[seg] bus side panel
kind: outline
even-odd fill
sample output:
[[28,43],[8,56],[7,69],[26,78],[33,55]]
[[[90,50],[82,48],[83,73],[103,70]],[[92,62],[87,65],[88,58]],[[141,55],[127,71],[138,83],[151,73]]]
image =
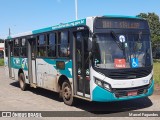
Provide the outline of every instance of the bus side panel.
[[45,60],[41,59],[36,59],[36,63],[37,75],[37,84],[40,88],[41,87],[55,91],[58,91],[57,78],[57,70],[54,68],[55,64],[50,64],[45,61],[50,61],[54,62],[54,60],[48,59]]
[[[40,88],[41,87],[57,92],[59,92],[60,89],[59,88],[58,81],[60,76],[62,75],[66,76],[71,83],[73,83],[72,74],[72,62],[71,60],[61,59],[54,59],[56,60],[50,59],[37,59],[36,61],[37,77],[37,84]],[[65,68],[60,70],[61,69],[57,69],[56,65],[57,61],[63,61],[65,64]],[[73,89],[73,84],[71,85],[72,87]]]
[[11,64],[12,74],[14,74],[15,80],[18,80],[18,73],[20,69],[22,69],[25,76],[25,82],[28,83],[29,83],[28,76],[28,69],[27,58],[19,58],[11,57]]

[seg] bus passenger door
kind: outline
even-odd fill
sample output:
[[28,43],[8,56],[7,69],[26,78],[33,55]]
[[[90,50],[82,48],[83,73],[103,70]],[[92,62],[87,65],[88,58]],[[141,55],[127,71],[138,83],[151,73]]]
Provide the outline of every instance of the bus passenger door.
[[36,87],[34,86],[36,83],[36,62],[35,64],[36,56],[36,38],[30,38],[32,39],[28,39],[28,75],[29,81],[32,87]]
[[89,66],[89,60],[88,43],[88,38],[89,34],[88,30],[83,30],[85,31],[82,31],[74,33],[74,39],[75,37],[73,44],[73,55],[74,65],[73,65],[75,70],[73,71],[75,71],[74,76],[74,81],[76,84],[75,86],[77,95],[88,98],[90,98],[90,79],[89,75],[90,77]]

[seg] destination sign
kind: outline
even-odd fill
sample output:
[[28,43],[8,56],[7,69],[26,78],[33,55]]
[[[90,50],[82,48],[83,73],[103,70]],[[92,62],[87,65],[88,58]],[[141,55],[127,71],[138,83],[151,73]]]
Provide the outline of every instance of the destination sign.
[[97,19],[95,24],[96,28],[103,29],[108,29],[106,28],[111,29],[148,29],[148,25],[146,21],[142,20],[138,20],[137,18],[137,20],[133,19],[112,19],[106,18],[108,19]]

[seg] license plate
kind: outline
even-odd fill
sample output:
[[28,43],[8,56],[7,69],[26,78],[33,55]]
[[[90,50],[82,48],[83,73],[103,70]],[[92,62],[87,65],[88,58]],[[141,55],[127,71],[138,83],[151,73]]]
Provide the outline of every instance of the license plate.
[[130,96],[136,96],[137,95],[137,91],[130,91],[130,93],[129,91],[127,95]]

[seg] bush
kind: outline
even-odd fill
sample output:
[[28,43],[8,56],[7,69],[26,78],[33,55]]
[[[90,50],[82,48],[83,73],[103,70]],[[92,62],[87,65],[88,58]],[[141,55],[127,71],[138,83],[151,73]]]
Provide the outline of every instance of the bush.
[[4,59],[0,59],[0,66],[4,66]]
[[160,59],[154,59],[154,61],[153,59],[154,63],[160,63]]
[[155,64],[154,62],[154,76],[155,84],[156,84],[160,85],[160,62],[156,62]]

